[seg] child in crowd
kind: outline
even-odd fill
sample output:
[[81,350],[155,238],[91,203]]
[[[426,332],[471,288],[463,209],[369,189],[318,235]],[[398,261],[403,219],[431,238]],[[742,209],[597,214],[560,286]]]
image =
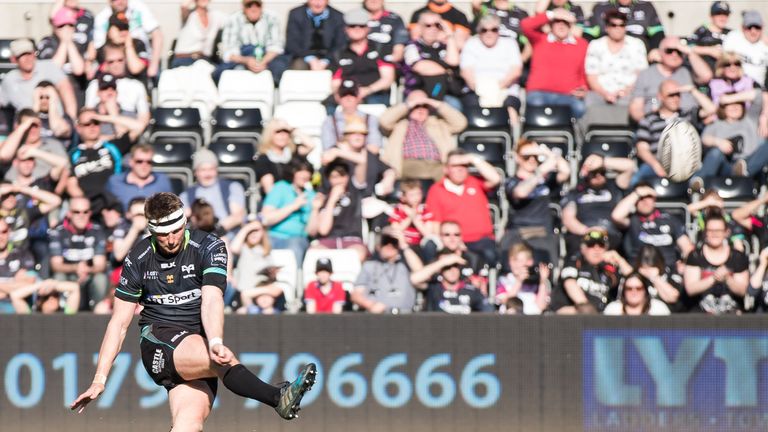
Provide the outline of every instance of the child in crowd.
[[346,302],[346,293],[341,282],[330,280],[333,272],[332,264],[329,258],[319,258],[316,264],[316,280],[308,283],[304,293],[304,300],[306,307],[306,312],[310,314],[321,313],[329,313],[340,314]]
[[389,218],[389,222],[396,231],[403,231],[407,242],[412,249],[421,255],[419,247],[423,238],[435,235],[438,231],[438,224],[433,219],[433,215],[426,205],[422,203],[424,194],[419,180],[411,179],[402,181],[400,187],[400,203],[395,206]]

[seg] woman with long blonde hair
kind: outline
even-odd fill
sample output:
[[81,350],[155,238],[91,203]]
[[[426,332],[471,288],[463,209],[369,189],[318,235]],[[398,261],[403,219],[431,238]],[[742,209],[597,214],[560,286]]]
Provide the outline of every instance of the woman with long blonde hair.
[[256,161],[256,170],[262,194],[268,193],[276,182],[285,179],[285,169],[294,155],[307,156],[314,146],[314,141],[308,136],[299,130],[293,127],[286,121],[278,118],[274,118],[265,126],[258,151],[259,155]]

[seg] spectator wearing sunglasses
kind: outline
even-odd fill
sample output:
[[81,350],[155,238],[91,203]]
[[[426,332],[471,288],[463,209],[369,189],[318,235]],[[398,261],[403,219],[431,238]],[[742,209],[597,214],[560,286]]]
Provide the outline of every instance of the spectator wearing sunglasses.
[[426,290],[425,299],[425,310],[431,312],[441,312],[453,314],[467,314],[479,312],[489,312],[493,310],[482,291],[473,285],[465,277],[466,263],[462,258],[451,251],[445,249],[440,251],[436,261],[411,274],[411,282],[417,289]]
[[649,62],[659,61],[660,43],[665,36],[664,29],[654,5],[651,1],[637,0],[607,0],[595,4],[590,21],[584,29],[585,36],[596,39],[606,34],[604,15],[607,10],[617,9],[628,17],[627,30],[630,36],[640,39],[645,45]]
[[[623,190],[627,188],[635,169],[635,162],[628,158],[606,157],[596,154],[590,154],[584,161],[579,173],[580,183],[561,201],[563,224],[567,231],[565,235],[566,251],[567,257],[577,254],[581,237],[591,230],[599,227],[606,230],[609,236],[610,244],[610,249],[615,250],[620,247],[622,236],[621,232],[611,220],[611,213],[623,196]],[[609,178],[608,172],[615,174]]]
[[731,11],[729,4],[724,1],[719,0],[712,3],[710,10],[710,21],[696,29],[693,35],[686,38],[688,44],[693,46],[693,50],[699,54],[707,63],[712,71],[714,72],[716,68],[716,63],[723,53],[722,45],[726,36],[731,30],[727,26]]
[[[125,64],[125,75],[135,79],[146,84],[146,70],[151,60],[151,56],[145,44],[139,39],[132,37],[130,30],[130,25],[125,12],[116,12],[109,19],[108,25],[107,40],[105,44],[98,48],[96,55],[96,60],[99,66],[99,71],[106,72],[113,70],[118,74],[116,62]],[[107,56],[107,50],[117,51],[121,51],[123,55],[124,61],[119,57]]]
[[[660,101],[658,95],[662,81],[673,80],[682,86],[706,85],[712,77],[712,73],[705,61],[688,46],[681,43],[680,38],[671,36],[663,39],[659,47],[660,55],[660,61],[651,65],[639,74],[632,93],[629,108],[630,117],[637,122],[650,113],[660,108]],[[681,108],[686,111],[691,110],[700,104],[692,92],[681,95]],[[690,67],[686,65],[686,59]]]
[[[665,127],[670,123],[677,120],[683,120],[695,125],[699,124],[699,120],[715,113],[716,108],[709,98],[692,85],[683,85],[673,80],[665,80],[659,87],[657,98],[660,105],[658,109],[646,115],[640,120],[636,133],[636,150],[639,163],[639,167],[632,181],[633,186],[644,179],[667,176],[666,172],[656,156],[659,139]],[[698,103],[690,108],[684,108],[682,100],[687,96],[692,98]]]
[[166,174],[153,171],[152,159],[154,155],[154,149],[150,144],[140,143],[131,148],[128,163],[128,171],[112,175],[109,179],[107,188],[108,192],[118,199],[125,209],[130,209],[133,198],[146,198],[158,192],[172,192],[170,180]]
[[512,244],[524,242],[532,247],[542,262],[556,263],[559,256],[553,229],[553,219],[548,207],[552,196],[558,196],[561,185],[568,181],[571,172],[568,162],[560,155],[555,153],[545,146],[522,138],[518,143],[515,154],[516,168],[515,174],[507,179],[504,188],[511,210],[505,234],[500,243],[501,250],[506,251]]
[[101,123],[95,110],[83,107],[78,117],[77,130],[80,139],[80,143],[71,154],[71,175],[68,180],[67,189],[70,196],[87,197],[91,202],[92,209],[98,214],[111,198],[108,194],[107,187],[109,179],[112,175],[121,173],[123,168],[123,154],[128,152],[131,143],[126,135],[110,141],[105,141],[100,138],[100,131]]
[[589,314],[602,313],[606,306],[617,298],[621,268],[628,266],[618,253],[608,250],[609,240],[606,230],[595,229],[582,236],[579,254],[572,258],[567,259],[560,274],[560,284],[553,292],[550,309],[559,314],[571,315],[576,314]]
[[530,44],[523,34],[519,24],[524,18],[528,17],[528,12],[518,6],[509,0],[472,0],[472,10],[474,15],[473,28],[476,28],[480,19],[486,16],[493,15],[500,19],[499,33],[502,38],[508,38],[518,44],[518,51],[521,53],[522,61],[527,62],[531,54],[531,48]]
[[101,91],[113,87],[116,92],[114,98],[121,113],[136,118],[145,126],[149,124],[150,114],[150,108],[148,100],[147,90],[142,82],[131,77],[126,61],[126,55],[124,47],[109,43],[103,47],[105,58],[102,69],[97,75],[97,79],[91,81],[86,90],[85,101],[85,107],[96,107],[103,101]]
[[334,71],[332,83],[332,88],[336,91],[341,85],[344,80],[354,80],[358,85],[358,96],[364,103],[389,105],[390,93],[390,88],[395,78],[395,69],[394,65],[384,60],[382,56],[368,40],[369,30],[368,26],[369,14],[364,8],[352,10],[344,14],[345,30],[348,41],[347,45],[333,55],[333,60],[331,67]]
[[456,8],[447,0],[428,0],[427,4],[413,13],[409,24],[409,28],[411,39],[416,40],[423,37],[423,26],[419,25],[421,22],[421,15],[425,13],[433,13],[439,16],[441,25],[445,31],[452,34],[455,38],[460,51],[470,35],[470,27],[469,22],[465,14]]
[[36,87],[34,91],[34,103],[32,107],[38,114],[41,121],[41,133],[43,137],[51,137],[62,140],[64,143],[68,143],[72,135],[73,127],[72,119],[68,115],[62,111],[62,107],[60,98],[55,86],[50,81],[41,81]]
[[605,315],[621,315],[632,316],[643,315],[658,316],[669,315],[670,311],[666,304],[660,300],[652,298],[649,291],[651,284],[644,276],[637,272],[633,272],[624,279],[621,285],[619,298],[607,305],[603,313]]
[[295,156],[306,157],[313,147],[312,140],[298,129],[294,128],[284,120],[277,118],[273,118],[266,124],[258,150],[259,155],[255,163],[257,178],[263,195],[269,193],[276,182],[284,180],[291,183],[292,179],[288,172],[289,164]]
[[743,65],[739,55],[733,52],[724,52],[717,60],[715,71],[715,77],[709,83],[710,96],[715,104],[719,104],[722,97],[727,95],[726,99],[730,102],[743,102],[748,109],[754,104],[757,106],[749,111],[748,115],[755,120],[759,115],[759,110],[762,105],[761,100],[764,94],[759,84],[755,82],[752,78],[744,74]]
[[628,17],[617,9],[606,10],[604,18],[606,35],[590,42],[587,51],[585,63],[586,75],[590,90],[585,99],[591,120],[599,120],[602,125],[608,120],[623,123],[627,122],[627,111],[633,89],[639,73],[647,68],[646,51],[644,44],[636,38],[626,36],[626,28]]
[[519,125],[519,112],[521,105],[519,97],[519,79],[522,73],[523,63],[516,41],[506,38],[501,38],[499,33],[501,26],[501,20],[495,15],[487,15],[479,20],[476,28],[477,34],[469,39],[462,50],[460,66],[461,74],[470,90],[463,98],[463,106],[467,107],[490,106],[501,106],[506,107],[513,125]]
[[734,31],[728,34],[723,42],[723,51],[732,51],[739,55],[743,64],[744,74],[750,77],[761,86],[765,86],[766,80],[766,67],[768,67],[768,45],[763,37],[763,31],[764,21],[759,11],[755,10],[747,10],[742,13],[742,20],[741,31]]

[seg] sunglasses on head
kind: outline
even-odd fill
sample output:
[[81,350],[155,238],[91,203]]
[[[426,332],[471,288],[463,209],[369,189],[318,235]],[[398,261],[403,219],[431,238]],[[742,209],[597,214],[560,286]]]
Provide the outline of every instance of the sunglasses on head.
[[664,53],[668,55],[675,54],[682,57],[682,52],[679,50],[675,48],[666,48],[665,50],[664,48]]
[[479,30],[480,35],[481,34],[492,33],[499,33],[499,29],[498,27],[494,27],[492,28],[483,28]]

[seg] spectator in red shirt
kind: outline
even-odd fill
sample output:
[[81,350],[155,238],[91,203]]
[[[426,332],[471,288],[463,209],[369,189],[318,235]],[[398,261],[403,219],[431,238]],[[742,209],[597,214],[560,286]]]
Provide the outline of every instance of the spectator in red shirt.
[[321,313],[327,313],[340,314],[346,302],[346,293],[341,282],[330,280],[333,272],[332,264],[329,258],[319,258],[316,264],[316,275],[317,279],[308,283],[304,293],[304,299],[306,307],[306,312],[310,314]]
[[[501,181],[501,176],[495,168],[476,155],[467,154],[463,149],[455,149],[448,153],[444,170],[444,177],[430,188],[427,198],[427,205],[433,213],[435,221],[440,222],[447,220],[452,220],[457,222],[461,228],[463,234],[462,238],[468,249],[480,255],[487,264],[495,265],[498,260],[493,228],[489,212],[489,204],[486,192],[498,186]],[[470,165],[478,171],[480,178],[469,176],[469,170]]]
[[419,180],[408,179],[401,182],[400,189],[400,203],[394,207],[393,212],[389,217],[389,221],[395,230],[402,231],[408,244],[413,248],[418,249],[423,238],[437,234],[439,226],[434,220],[434,216],[427,206],[422,203],[424,194]]
[[[587,89],[585,70],[585,61],[588,44],[585,40],[573,34],[572,27],[576,20],[573,14],[562,8],[558,8],[524,19],[520,24],[525,35],[530,41],[533,49],[527,86],[527,105],[536,106],[550,104],[569,105],[575,117],[582,117],[586,109],[584,99]],[[541,28],[548,24],[551,29],[548,33]]]

